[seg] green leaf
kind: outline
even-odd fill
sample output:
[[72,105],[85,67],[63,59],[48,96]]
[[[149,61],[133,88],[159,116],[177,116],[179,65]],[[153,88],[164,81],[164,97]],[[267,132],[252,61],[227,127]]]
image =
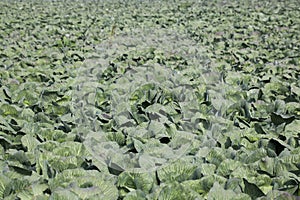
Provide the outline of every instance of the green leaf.
[[220,184],[216,182],[210,190],[208,194],[207,199],[216,200],[225,200],[229,199],[238,200],[249,200],[252,198],[246,194],[236,194],[234,191],[230,190],[225,190]]
[[213,148],[209,153],[206,158],[208,162],[213,164],[217,166],[224,160],[225,160],[225,157],[223,151],[222,153],[222,149],[218,148]]
[[40,142],[34,137],[28,134],[29,135],[26,135],[22,136],[21,141],[23,146],[27,148],[27,151],[31,152],[36,148],[39,143],[40,145]]
[[136,190],[129,192],[124,198],[124,200],[135,200],[146,199],[146,195],[145,194],[142,190]]
[[256,198],[264,196],[264,194],[255,184],[251,183],[249,183],[244,177],[243,182],[244,180],[245,187],[244,192],[250,196],[251,196],[252,199],[256,199]]
[[211,175],[215,174],[216,168],[217,168],[214,164],[204,163],[202,165],[201,163],[200,170],[201,174],[204,176]]
[[295,116],[285,116],[272,112],[271,115],[271,120],[273,124],[277,126],[284,123],[287,124],[289,124],[293,122],[294,119],[295,121]]
[[78,200],[80,199],[75,193],[70,191],[71,190],[64,189],[61,189],[57,190],[53,191],[53,192],[50,197],[49,200]]
[[260,200],[274,199],[279,200],[295,200],[299,197],[286,192],[277,190],[273,190],[271,191],[264,197],[257,198]]
[[187,180],[189,180],[193,175],[196,169],[196,166],[183,160],[179,160],[172,163],[170,163],[170,164],[163,167],[157,171],[158,175],[158,178],[163,182],[171,182],[176,181],[181,182]]
[[117,189],[114,184],[114,181],[111,176],[99,172],[94,170],[87,171],[83,169],[77,168],[79,169],[69,169],[65,170],[61,173],[58,174],[55,178],[51,180],[49,184],[51,190],[57,191],[60,193],[61,188],[65,188],[66,191],[72,191],[72,194],[82,199],[98,199],[96,198],[104,199],[113,200],[117,199],[118,194]]
[[48,188],[48,185],[47,184],[43,184],[35,183],[37,184],[32,184],[31,186],[33,195],[36,196],[43,195],[44,191]]
[[11,183],[11,180],[7,177],[1,174],[0,177],[0,197],[3,198],[9,195],[12,189],[11,186],[13,186],[9,183]]
[[7,104],[1,104],[0,109],[0,115],[7,116],[17,116],[19,112],[18,111],[15,106],[14,106]]
[[118,184],[117,182],[118,187],[123,187],[130,191],[137,190],[143,191],[145,193],[149,193],[153,187],[155,183],[155,173],[151,172],[140,173],[126,172],[122,172],[118,177]]
[[229,159],[224,160],[220,165],[219,164],[217,171],[216,169],[216,173],[220,175],[225,177],[228,176],[239,167],[243,164],[238,161],[233,160]]
[[191,200],[196,198],[189,190],[184,188],[183,186],[176,182],[172,182],[172,183],[165,185],[164,184],[160,186],[156,192],[157,192],[155,197],[153,198],[160,200],[165,200],[180,199],[184,199]]

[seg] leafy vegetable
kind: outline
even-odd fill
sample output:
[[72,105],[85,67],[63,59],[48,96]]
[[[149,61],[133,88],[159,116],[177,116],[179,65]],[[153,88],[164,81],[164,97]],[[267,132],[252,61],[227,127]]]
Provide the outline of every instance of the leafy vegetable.
[[0,4],[0,166],[0,199],[144,199],[297,199],[300,194],[299,186],[300,124],[300,97],[299,4],[298,0],[278,1],[238,0],[226,1],[217,0],[209,1],[121,1],[117,0],[109,1],[38,1],[32,0],[20,1],[2,0]]

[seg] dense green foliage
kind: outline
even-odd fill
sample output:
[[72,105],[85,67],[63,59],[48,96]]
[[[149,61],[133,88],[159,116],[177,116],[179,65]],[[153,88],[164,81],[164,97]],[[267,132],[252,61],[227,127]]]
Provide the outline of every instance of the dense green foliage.
[[40,199],[101,199],[110,200],[157,199],[161,200],[192,199],[295,199],[300,193],[300,5],[298,0],[277,1],[273,0],[224,1],[220,0],[208,1],[201,0],[133,1],[70,1],[31,0],[19,1],[3,0],[0,4],[0,199]]

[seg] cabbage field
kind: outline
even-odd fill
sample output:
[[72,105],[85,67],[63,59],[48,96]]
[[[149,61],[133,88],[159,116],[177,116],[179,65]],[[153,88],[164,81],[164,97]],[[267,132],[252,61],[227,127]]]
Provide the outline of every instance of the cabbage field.
[[300,0],[247,0],[243,1],[233,0],[123,0],[1,0],[0,5],[0,188],[0,199],[7,200],[153,200],[202,200],[300,199]]

